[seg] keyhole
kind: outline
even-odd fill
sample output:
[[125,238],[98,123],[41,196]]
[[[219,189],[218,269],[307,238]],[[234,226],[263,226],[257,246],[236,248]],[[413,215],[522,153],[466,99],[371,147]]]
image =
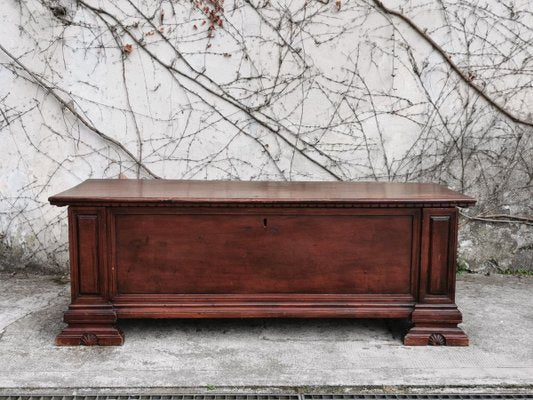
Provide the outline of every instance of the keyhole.
[[267,220],[265,217],[263,220],[263,227],[266,228],[267,226]]

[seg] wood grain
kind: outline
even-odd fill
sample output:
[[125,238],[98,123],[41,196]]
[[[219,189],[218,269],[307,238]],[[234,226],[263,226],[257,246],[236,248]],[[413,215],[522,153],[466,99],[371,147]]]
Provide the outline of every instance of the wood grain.
[[115,244],[118,293],[368,293],[383,293],[398,294],[410,292],[412,232],[412,213],[396,214],[383,212],[372,215],[328,215],[268,214],[250,215],[233,213],[219,214],[171,215],[145,211],[145,213],[120,214],[115,217],[116,240]]

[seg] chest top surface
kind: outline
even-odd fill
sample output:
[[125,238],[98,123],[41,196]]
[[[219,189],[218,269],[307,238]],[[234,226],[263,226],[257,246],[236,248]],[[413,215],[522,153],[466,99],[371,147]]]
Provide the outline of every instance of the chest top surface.
[[220,203],[260,205],[287,204],[311,205],[315,204],[344,206],[348,204],[354,205],[385,206],[451,207],[455,206],[466,207],[475,203],[473,198],[451,190],[442,185],[430,183],[362,182],[300,181],[296,182],[262,181],[249,182],[237,181],[164,180],[110,179],[89,179],[74,187],[49,198],[50,203],[57,206],[74,205],[203,205]]

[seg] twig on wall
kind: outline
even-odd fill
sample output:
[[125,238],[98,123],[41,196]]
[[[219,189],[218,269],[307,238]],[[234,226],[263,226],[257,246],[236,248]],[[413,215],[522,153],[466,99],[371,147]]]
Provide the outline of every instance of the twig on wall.
[[502,214],[496,214],[480,216],[470,216],[462,212],[461,211],[461,216],[465,217],[466,219],[471,220],[492,223],[505,223],[509,224],[516,223],[520,224],[533,225],[533,218],[529,217],[517,216]]
[[392,15],[399,18],[409,25],[414,30],[439,53],[452,70],[457,73],[463,82],[465,83],[493,107],[503,114],[512,121],[529,127],[533,127],[533,122],[528,120],[522,119],[500,105],[493,99],[481,88],[472,81],[451,59],[447,52],[426,33],[408,17],[402,13],[391,9],[385,6],[381,0],[372,0],[375,5],[382,11],[387,14]]

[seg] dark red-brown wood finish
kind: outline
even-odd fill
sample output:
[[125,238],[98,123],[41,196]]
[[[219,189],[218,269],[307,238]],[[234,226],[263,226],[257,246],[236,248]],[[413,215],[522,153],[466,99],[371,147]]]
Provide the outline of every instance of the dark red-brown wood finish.
[[357,182],[253,182],[142,180],[88,180],[73,188],[50,198],[52,205],[69,206],[69,230],[72,294],[71,305],[65,315],[67,326],[56,338],[57,345],[121,345],[124,337],[115,324],[122,318],[350,317],[357,318],[409,318],[414,324],[403,340],[406,345],[468,345],[468,338],[457,325],[463,320],[454,300],[457,227],[457,208],[470,206],[475,200],[436,184]]

